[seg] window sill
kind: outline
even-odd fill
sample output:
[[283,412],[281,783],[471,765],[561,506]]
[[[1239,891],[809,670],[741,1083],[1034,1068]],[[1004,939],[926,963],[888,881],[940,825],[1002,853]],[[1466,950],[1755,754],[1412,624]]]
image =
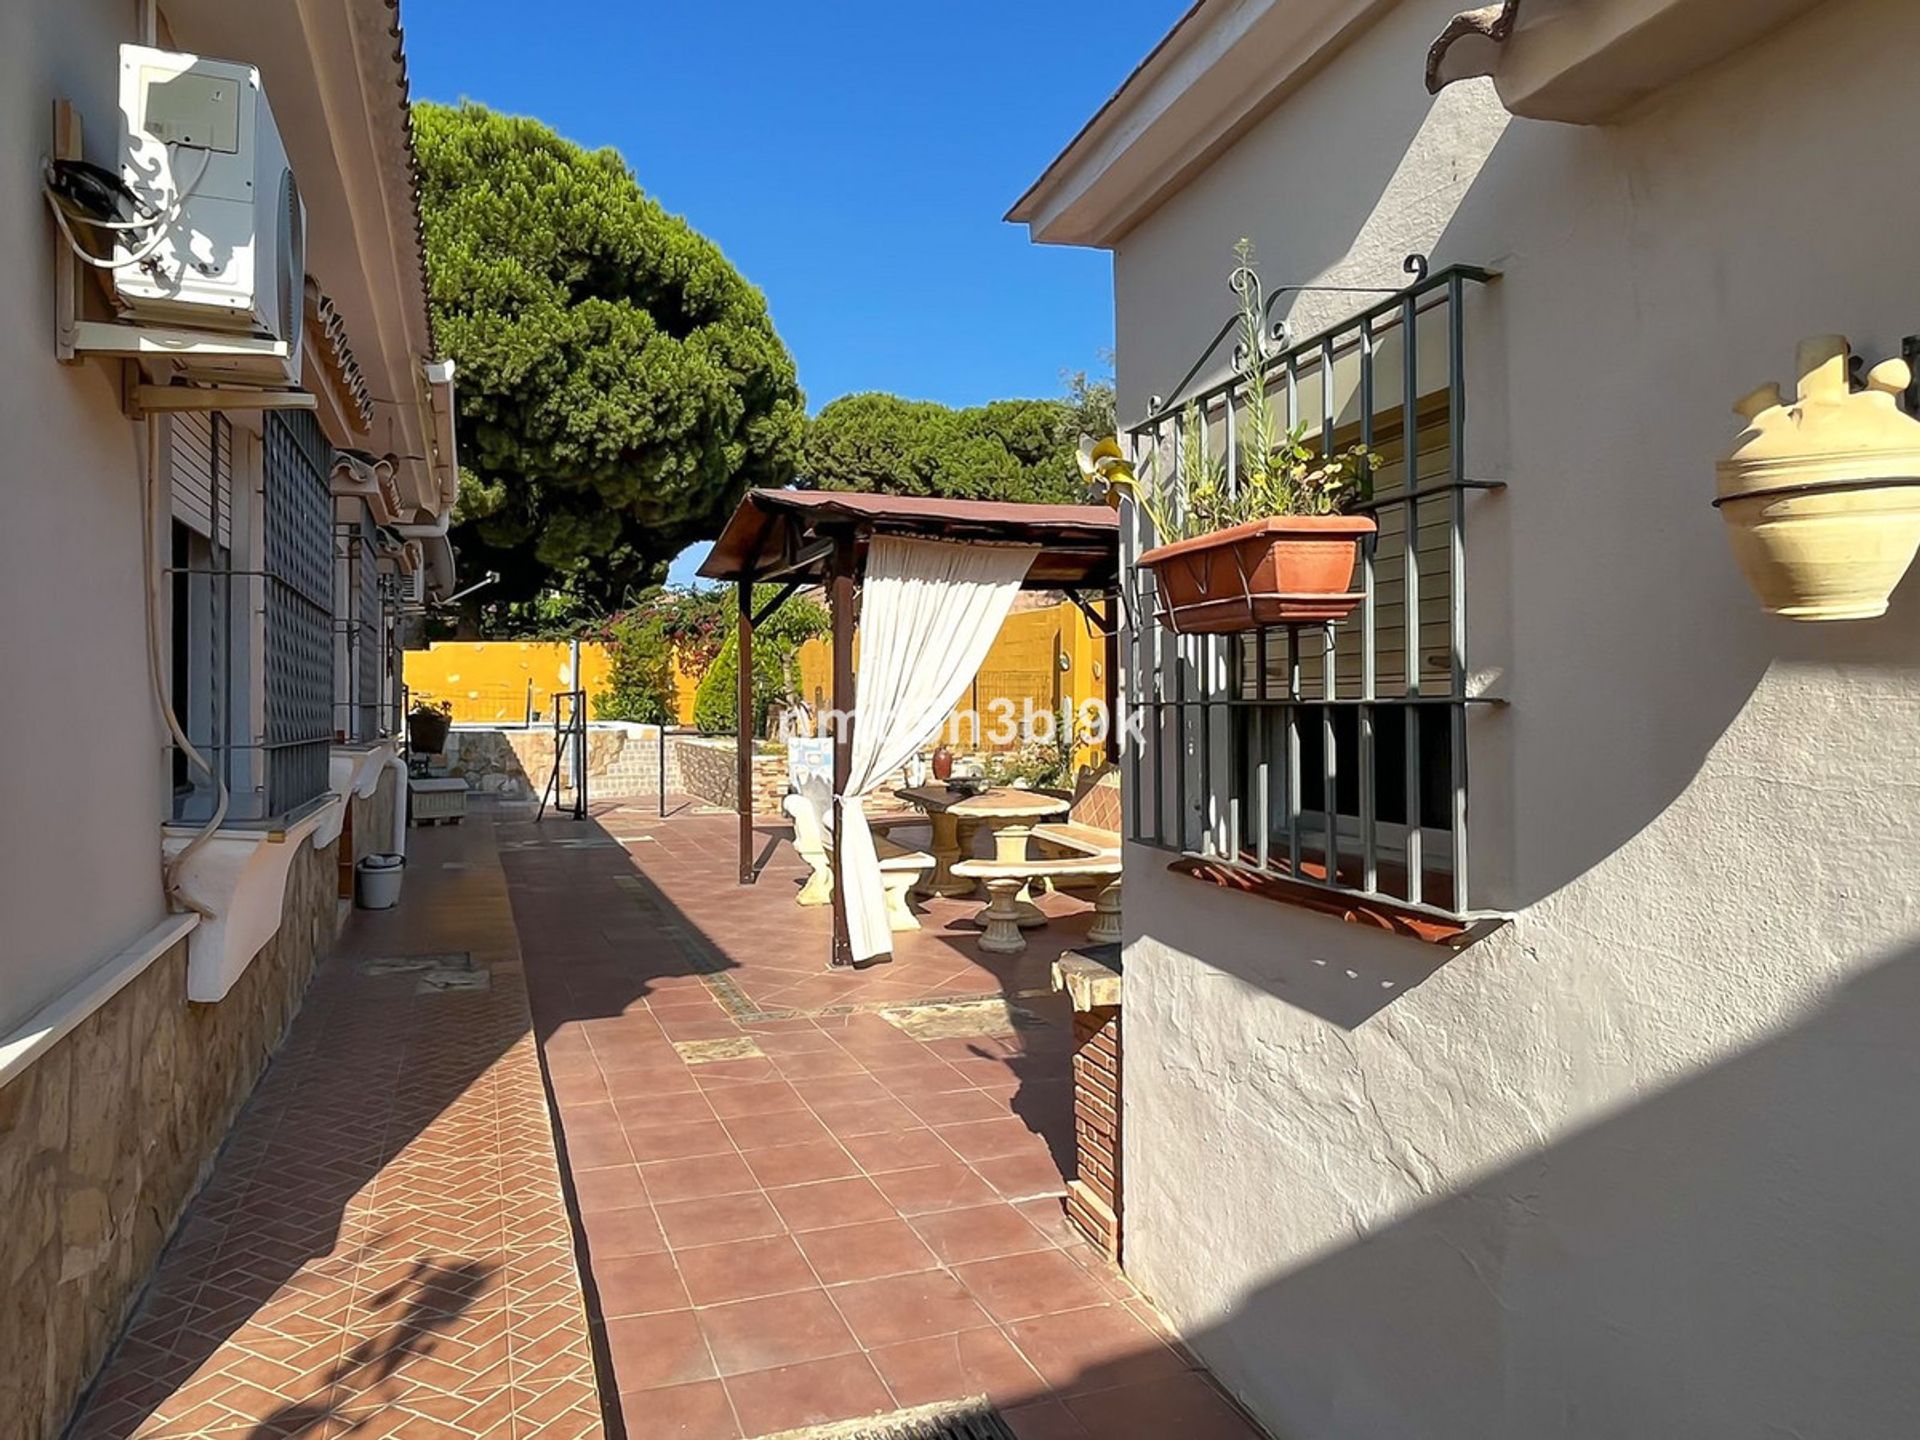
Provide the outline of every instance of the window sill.
[[1506,922],[1496,917],[1452,921],[1394,902],[1341,894],[1282,876],[1255,873],[1239,867],[1194,856],[1184,856],[1168,864],[1169,873],[1183,875],[1228,890],[1322,914],[1347,923],[1380,930],[1456,951],[1469,947]]
[[[183,890],[215,913],[192,930],[188,942],[188,1000],[204,1004],[222,1000],[254,958],[279,929],[283,913],[288,875],[301,846],[338,818],[346,802],[330,792],[305,812],[267,829],[220,828],[184,862],[179,878]],[[187,847],[196,832],[195,827],[167,825],[163,830],[163,851],[170,855]]]

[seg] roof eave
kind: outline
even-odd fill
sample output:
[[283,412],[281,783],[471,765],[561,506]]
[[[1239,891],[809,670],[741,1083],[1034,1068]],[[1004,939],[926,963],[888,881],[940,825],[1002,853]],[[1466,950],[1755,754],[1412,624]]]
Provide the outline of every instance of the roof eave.
[[1111,247],[1293,91],[1396,0],[1199,0],[1005,216],[1009,221],[1027,224],[1036,243]]

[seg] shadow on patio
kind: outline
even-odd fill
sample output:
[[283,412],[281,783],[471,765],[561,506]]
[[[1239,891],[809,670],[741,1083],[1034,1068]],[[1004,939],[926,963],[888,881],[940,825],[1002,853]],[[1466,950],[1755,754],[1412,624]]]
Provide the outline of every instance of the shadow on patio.
[[1080,1414],[1180,1415],[1178,1434],[1251,1434],[1161,1331],[1155,1312],[1064,1221],[1059,1200],[1071,1126],[1066,1009],[1046,986],[1050,957],[1085,933],[1085,901],[1047,897],[1054,920],[1020,958],[981,956],[966,901],[937,901],[892,966],[828,973],[828,914],[793,903],[802,865],[776,830],[759,886],[735,885],[732,818],[614,803],[585,825],[481,805],[459,830],[416,831],[407,898],[396,912],[357,915],[227,1144],[72,1434],[87,1437],[445,1435],[577,1439],[601,1433],[724,1440],[987,1393],[1004,1403],[1022,1436],[1158,1434],[1120,1420],[1081,1429]]

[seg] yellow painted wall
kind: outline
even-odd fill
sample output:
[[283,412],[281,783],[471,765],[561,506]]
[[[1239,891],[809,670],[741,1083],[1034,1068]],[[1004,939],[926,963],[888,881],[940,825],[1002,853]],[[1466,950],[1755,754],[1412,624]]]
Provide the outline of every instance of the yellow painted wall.
[[[565,642],[459,641],[435,643],[429,650],[404,652],[404,678],[414,698],[451,701],[455,723],[522,723],[526,717],[530,681],[535,710],[550,719],[553,692],[574,688],[569,670],[570,646]],[[993,700],[1003,697],[1012,702],[1017,720],[1026,702],[1057,715],[1062,702],[1104,698],[1104,645],[1071,602],[1052,607],[1016,612],[1008,617],[960,710],[973,709],[991,724]],[[801,647],[799,663],[802,697],[821,709],[831,701],[831,646],[827,637],[818,637]],[[598,643],[581,644],[581,666],[591,714],[592,697],[609,687],[611,666],[609,653]],[[676,662],[675,685],[679,723],[691,724],[698,676]],[[966,732],[950,737],[965,749],[991,748],[985,736],[977,747]]]
[[[955,710],[972,709],[991,725],[994,700],[1004,697],[1013,704],[1016,721],[1024,714],[1025,703],[1057,715],[1063,702],[1075,704],[1105,697],[1104,640],[1092,632],[1077,606],[1064,602],[1053,607],[1015,612],[1007,618],[967,697]],[[799,655],[802,696],[818,710],[831,703],[831,646],[827,637],[817,637],[803,645]],[[976,747],[969,732],[949,736],[964,749],[1013,748],[988,744],[986,735]]]
[[575,687],[570,667],[570,645],[566,642],[460,641],[436,643],[429,650],[405,652],[403,674],[412,698],[452,701],[455,723],[521,723],[526,719],[530,686],[533,706],[542,717],[551,718],[553,692],[585,687],[591,697],[607,689],[611,663],[604,648],[596,644],[581,645],[582,686]]
[[[414,698],[452,701],[455,723],[522,723],[526,716],[529,681],[535,707],[544,718],[551,718],[553,692],[571,689],[569,642],[458,641],[437,643],[427,650],[404,653],[404,678]],[[581,665],[591,715],[593,699],[610,687],[611,657],[604,645],[582,642]],[[690,724],[698,678],[677,661],[674,674],[678,723]]]

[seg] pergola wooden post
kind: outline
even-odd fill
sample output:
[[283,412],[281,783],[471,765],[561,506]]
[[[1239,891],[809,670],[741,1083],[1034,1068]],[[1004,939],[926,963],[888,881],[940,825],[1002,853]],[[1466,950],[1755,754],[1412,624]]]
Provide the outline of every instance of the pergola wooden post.
[[[829,568],[832,662],[832,708],[836,712],[833,730],[833,791],[836,801],[845,794],[851,775],[851,746],[855,699],[853,637],[855,614],[855,536],[851,529],[835,532]],[[837,968],[853,965],[844,883],[845,872],[841,862],[843,829],[838,812],[832,816],[831,845],[833,939],[830,965]]]
[[1118,765],[1122,754],[1122,738],[1120,733],[1119,680],[1120,647],[1119,643],[1120,603],[1117,595],[1109,598],[1105,606],[1106,618],[1103,648],[1104,692],[1107,731],[1104,748],[1105,764]]
[[750,576],[737,582],[737,662],[736,779],[739,839],[739,883],[746,886],[755,883],[752,779],[753,775],[753,583]]

